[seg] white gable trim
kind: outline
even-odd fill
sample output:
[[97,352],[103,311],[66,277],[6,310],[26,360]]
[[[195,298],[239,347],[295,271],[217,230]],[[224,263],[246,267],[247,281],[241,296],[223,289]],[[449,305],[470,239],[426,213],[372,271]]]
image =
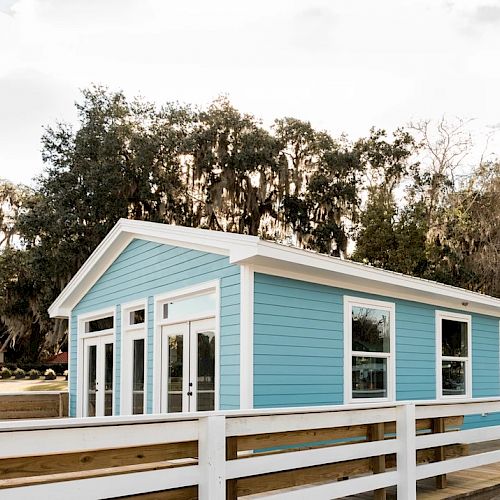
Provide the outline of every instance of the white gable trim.
[[229,256],[230,263],[272,269],[272,274],[283,276],[295,275],[306,281],[315,282],[325,281],[334,286],[341,286],[355,290],[377,289],[379,294],[390,296],[407,298],[415,301],[500,317],[500,299],[431,281],[380,269],[358,263],[261,240],[258,237],[155,223],[121,219],[84,264],[50,307],[49,311],[50,317],[69,317],[70,312],[131,241],[136,238]]

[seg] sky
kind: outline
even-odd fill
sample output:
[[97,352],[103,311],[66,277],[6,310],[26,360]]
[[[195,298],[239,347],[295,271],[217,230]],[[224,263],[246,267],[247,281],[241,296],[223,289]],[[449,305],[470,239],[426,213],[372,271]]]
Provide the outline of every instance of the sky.
[[252,113],[270,125],[275,118],[291,116],[310,121],[316,127],[337,135],[345,132],[352,139],[368,135],[371,125],[392,130],[408,121],[445,116],[472,119],[479,143],[490,132],[494,134],[489,146],[500,153],[500,113],[500,0],[181,0],[0,0],[0,178],[27,183],[42,171],[40,138],[44,127],[62,121],[77,123],[74,105],[82,89],[94,83],[160,103],[175,101],[204,105],[223,93],[242,111]]

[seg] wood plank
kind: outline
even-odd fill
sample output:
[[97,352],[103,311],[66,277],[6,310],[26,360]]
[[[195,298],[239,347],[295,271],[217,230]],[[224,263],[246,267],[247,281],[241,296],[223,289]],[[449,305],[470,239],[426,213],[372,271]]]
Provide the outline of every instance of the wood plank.
[[332,428],[316,429],[300,431],[284,432],[261,434],[242,436],[238,436],[238,451],[261,449],[283,446],[297,445],[343,439],[366,437],[368,430],[368,425]]
[[[238,436],[238,451],[261,449],[283,446],[297,445],[345,439],[360,438],[366,438],[368,434],[369,425],[359,425],[355,426],[349,426],[306,430],[286,432],[266,433],[242,436]],[[460,426],[463,422],[463,417],[451,417],[444,419],[444,424],[446,429],[452,429]],[[417,431],[432,431],[432,419],[422,419],[417,421],[416,428]],[[397,431],[395,422],[389,422],[384,424],[384,434],[393,434]]]
[[180,488],[175,489],[142,494],[129,496],[120,497],[120,500],[130,500],[134,499],[139,500],[198,500],[198,486],[192,486],[194,487]]
[[[369,429],[369,441],[379,441],[384,440],[385,434],[385,430],[383,422],[378,424],[372,424]],[[385,472],[386,466],[385,455],[380,456],[372,457],[371,462],[371,466],[374,474]],[[382,488],[374,491],[374,500],[386,500],[386,489]]]
[[81,471],[77,471],[28,477],[21,477],[9,479],[0,479],[0,490],[10,488],[69,481],[117,475],[167,469],[181,467],[188,465],[196,465],[197,461],[193,459],[185,459],[175,462],[169,462],[165,461],[161,462],[141,464],[129,465],[119,467],[105,468]]
[[[432,424],[432,429],[433,433],[441,433],[445,432],[445,422],[443,418],[434,418]],[[436,489],[442,489],[446,488],[446,474],[442,474],[437,476],[436,477]],[[435,449],[435,461],[440,461],[445,460],[444,446],[440,446]]]
[[62,393],[34,394],[28,392],[25,394],[4,394],[0,395],[0,420],[17,419],[48,418],[55,418],[68,415],[68,395],[66,392]]
[[[226,437],[226,460],[230,460],[237,459],[238,455],[238,437]],[[227,481],[226,482],[226,500],[237,500],[237,479],[232,479]]]
[[[268,491],[292,487],[296,487],[328,481],[340,480],[363,474],[369,474],[372,470],[371,458],[367,458],[305,468],[241,478],[237,479],[237,496],[242,496],[262,493]],[[417,463],[428,463],[434,461],[434,449],[419,450],[417,454]],[[454,458],[463,455],[463,445],[450,445],[445,447],[445,458]],[[385,455],[385,469],[393,469],[396,465],[396,454]]]
[[5,479],[27,477],[106,468],[165,461],[184,458],[195,458],[198,454],[198,446],[196,441],[174,443],[133,447],[129,448],[98,450],[85,452],[2,459],[0,463],[0,478]]

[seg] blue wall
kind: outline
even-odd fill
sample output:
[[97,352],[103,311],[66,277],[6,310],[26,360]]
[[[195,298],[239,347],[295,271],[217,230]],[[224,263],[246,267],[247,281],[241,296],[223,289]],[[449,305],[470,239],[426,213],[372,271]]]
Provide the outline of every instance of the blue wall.
[[[70,360],[71,365],[70,384],[70,415],[76,415],[77,337],[77,315],[85,313],[89,313],[111,306],[116,307],[117,316],[116,327],[118,337],[120,330],[120,305],[130,301],[148,298],[148,383],[147,406],[148,412],[152,412],[153,342],[154,325],[153,310],[153,296],[158,294],[217,279],[221,279],[220,358],[221,371],[220,404],[222,409],[230,409],[239,408],[239,324],[240,270],[239,266],[230,265],[228,257],[136,239],[134,239],[82,299],[72,312],[71,321]],[[119,343],[117,338],[115,371],[116,381],[120,372]],[[119,412],[119,390],[115,394],[115,413]]]
[[[295,280],[255,273],[254,334],[254,407],[273,407],[336,404],[343,404],[343,305],[344,295],[394,302],[396,310],[396,396],[398,400],[412,400],[435,399],[436,392],[435,364],[436,360],[435,331],[435,310],[439,307],[383,296],[368,294]],[[473,397],[500,396],[499,363],[499,335],[497,318],[472,314],[473,363]],[[467,422],[478,418],[481,424],[495,417],[470,417]]]

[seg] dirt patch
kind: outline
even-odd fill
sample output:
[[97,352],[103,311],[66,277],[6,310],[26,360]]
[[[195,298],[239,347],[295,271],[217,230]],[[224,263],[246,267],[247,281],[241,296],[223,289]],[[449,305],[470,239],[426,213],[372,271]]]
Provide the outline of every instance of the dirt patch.
[[0,393],[12,393],[30,391],[63,391],[67,390],[68,384],[64,377],[58,377],[54,380],[49,380],[39,379],[35,380],[25,379],[12,379],[8,380],[0,379]]

